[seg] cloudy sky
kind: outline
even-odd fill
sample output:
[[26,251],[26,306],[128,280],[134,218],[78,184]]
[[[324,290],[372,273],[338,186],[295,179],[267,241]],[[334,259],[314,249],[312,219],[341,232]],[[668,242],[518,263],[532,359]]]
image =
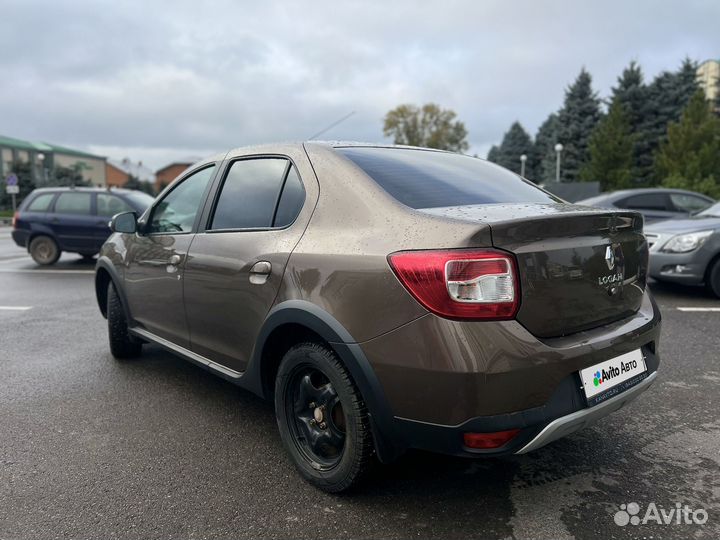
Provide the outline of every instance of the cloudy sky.
[[484,155],[515,119],[533,133],[550,112],[561,106],[564,89],[584,66],[591,72],[598,93],[605,97],[623,67],[631,60],[640,62],[648,79],[663,70],[675,69],[686,55],[698,60],[720,57],[720,1],[592,1],[492,0],[425,2],[421,0],[367,1],[171,1],[66,1],[0,0],[0,134],[87,149],[110,157],[140,159],[155,169],[176,158],[202,155],[252,143],[306,139],[353,110],[356,114],[325,134],[322,138],[381,141],[383,114],[398,104],[435,102],[455,110],[469,131],[470,152]]

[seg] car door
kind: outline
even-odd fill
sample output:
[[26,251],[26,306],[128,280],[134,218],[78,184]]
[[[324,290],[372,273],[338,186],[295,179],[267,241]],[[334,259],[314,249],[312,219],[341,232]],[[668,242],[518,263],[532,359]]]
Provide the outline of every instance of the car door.
[[121,198],[111,193],[97,193],[96,196],[95,212],[96,216],[94,231],[95,243],[98,250],[107,239],[111,232],[109,226],[109,222],[112,217],[118,213],[134,211],[134,208]]
[[49,226],[49,222],[52,217],[51,211],[53,201],[56,196],[55,192],[38,193],[21,211],[21,220],[29,223],[32,231],[46,233]]
[[189,348],[188,329],[183,304],[183,271],[199,214],[207,196],[215,170],[215,163],[196,169],[179,182],[152,206],[145,220],[139,223],[139,231],[127,245],[126,266],[124,274],[126,296],[133,319],[150,332],[185,348]]
[[96,243],[94,233],[96,218],[93,214],[92,203],[92,191],[75,191],[71,190],[59,193],[55,200],[52,214],[48,216],[49,225],[58,240],[62,250],[83,253],[93,254],[97,252]]
[[317,184],[306,156],[296,152],[290,160],[288,156],[249,156],[227,161],[224,173],[217,181],[216,197],[206,212],[205,230],[200,230],[193,240],[185,270],[185,304],[193,351],[236,372],[244,371],[251,354],[259,330],[276,297],[289,256],[300,238],[314,206],[305,201],[317,197]]

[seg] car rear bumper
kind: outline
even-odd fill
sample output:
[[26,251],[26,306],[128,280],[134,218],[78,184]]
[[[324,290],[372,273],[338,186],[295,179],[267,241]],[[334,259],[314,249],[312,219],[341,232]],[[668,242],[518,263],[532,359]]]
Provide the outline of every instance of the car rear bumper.
[[657,376],[656,370],[639,383],[613,398],[591,408],[586,408],[556,419],[544,427],[533,439],[515,453],[521,454],[529,452],[590,425],[625,406],[636,398],[653,384]]
[[26,248],[28,240],[30,233],[30,231],[22,229],[14,229],[11,233],[12,238],[16,244],[20,247]]
[[[422,317],[394,331],[360,345],[377,376],[392,411],[396,446],[421,449],[462,456],[510,454],[533,449],[615,410],[633,398],[650,385],[660,363],[657,348],[661,319],[658,309],[650,294],[646,293],[640,310],[629,318],[586,331],[559,338],[539,340],[515,321],[474,323],[448,321],[431,315]],[[647,365],[646,379],[602,403],[591,407],[585,398],[579,374],[580,370],[636,349],[642,350]],[[464,447],[463,433],[491,433],[519,428],[520,433],[503,447],[490,450],[478,450]]]
[[[576,374],[565,379],[547,403],[539,407],[507,414],[472,418],[458,425],[442,425],[416,421],[404,418],[395,418],[397,435],[407,447],[464,457],[494,456],[527,453],[590,425],[616,411],[632,401],[649,388],[656,380],[659,361],[658,356],[643,348],[647,367],[646,378],[615,396],[592,407],[588,406],[583,395],[579,379]],[[518,435],[506,444],[498,448],[481,450],[465,447],[464,433],[491,433],[515,429],[520,430]]]

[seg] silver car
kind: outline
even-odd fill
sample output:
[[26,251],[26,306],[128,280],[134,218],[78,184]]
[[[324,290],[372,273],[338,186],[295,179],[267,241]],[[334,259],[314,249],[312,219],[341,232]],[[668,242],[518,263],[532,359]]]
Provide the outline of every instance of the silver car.
[[676,219],[653,223],[644,227],[650,250],[649,275],[656,280],[695,285],[705,284],[710,292],[720,298],[720,203],[717,203],[707,209],[685,219]]
[[604,208],[612,208],[634,210],[643,214],[646,224],[662,220],[687,217],[695,213],[706,209],[717,201],[703,194],[685,190],[666,188],[640,188],[615,191],[601,194],[595,197],[576,202],[575,204]]

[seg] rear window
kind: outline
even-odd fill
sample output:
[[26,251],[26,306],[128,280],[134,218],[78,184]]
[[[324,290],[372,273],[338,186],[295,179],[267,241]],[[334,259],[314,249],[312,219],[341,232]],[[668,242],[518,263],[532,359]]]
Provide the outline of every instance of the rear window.
[[343,147],[335,149],[356,164],[386,191],[400,202],[414,209],[501,203],[551,203],[560,201],[505,169],[480,159],[453,153],[393,148]]
[[48,209],[52,200],[55,195],[54,193],[46,193],[39,195],[32,200],[27,209],[28,212],[46,212]]

